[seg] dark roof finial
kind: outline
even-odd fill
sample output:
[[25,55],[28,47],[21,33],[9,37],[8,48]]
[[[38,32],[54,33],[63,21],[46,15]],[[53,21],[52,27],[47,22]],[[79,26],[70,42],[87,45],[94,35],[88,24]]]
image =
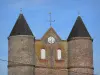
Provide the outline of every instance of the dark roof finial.
[[20,12],[22,15],[22,8],[20,8]]
[[78,16],[80,16],[80,12],[78,10]]

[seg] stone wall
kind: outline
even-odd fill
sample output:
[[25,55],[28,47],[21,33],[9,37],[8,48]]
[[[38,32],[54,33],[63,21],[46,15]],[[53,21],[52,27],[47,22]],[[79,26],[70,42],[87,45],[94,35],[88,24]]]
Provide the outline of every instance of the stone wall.
[[8,61],[12,61],[10,62],[8,62],[8,75],[34,75],[34,70],[35,60],[35,56],[34,52],[35,54],[34,50],[35,52],[34,47],[34,38],[32,36],[24,35],[19,35],[17,36],[10,36],[8,40],[8,46],[9,44],[8,48],[9,46],[8,53]]
[[68,70],[66,69],[56,69],[44,68],[35,68],[35,75],[68,75]]
[[[79,37],[81,38],[75,38],[69,41],[68,42],[68,61],[69,75],[74,75],[72,74],[76,75],[81,75],[79,74],[82,73],[84,74],[81,74],[82,75],[94,74],[93,73],[93,54],[92,43],[91,39],[87,38],[83,38]],[[77,73],[74,73],[75,72]]]
[[[67,75],[68,71],[67,72],[68,62],[68,56],[67,51],[68,53],[67,48],[67,42],[65,39],[64,41],[62,40],[59,42],[52,44],[53,45],[43,43],[41,40],[36,40],[35,45],[35,56],[36,54],[35,58],[36,56],[36,61],[35,74],[38,75],[42,74],[43,75],[48,75],[49,71],[53,70],[51,71],[54,72],[50,75],[61,75],[61,72],[63,75]],[[46,51],[46,59],[41,59],[40,57],[41,53],[40,52],[42,51],[40,51],[43,47]],[[62,53],[61,56],[62,54],[62,59],[60,60],[57,59],[57,49],[59,49],[60,48]],[[52,51],[52,56],[51,54]]]

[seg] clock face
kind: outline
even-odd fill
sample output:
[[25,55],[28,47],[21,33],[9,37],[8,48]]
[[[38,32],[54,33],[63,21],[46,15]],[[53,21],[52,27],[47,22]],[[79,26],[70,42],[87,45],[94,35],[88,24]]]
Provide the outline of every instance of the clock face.
[[53,43],[55,42],[55,38],[51,36],[48,38],[48,43],[52,44]]

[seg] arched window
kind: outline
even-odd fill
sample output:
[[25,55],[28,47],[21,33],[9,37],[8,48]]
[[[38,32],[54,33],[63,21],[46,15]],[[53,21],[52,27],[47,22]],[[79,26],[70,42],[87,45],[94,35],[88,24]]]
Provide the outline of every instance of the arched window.
[[41,59],[46,59],[46,53],[45,49],[41,49]]
[[61,60],[61,49],[58,49],[57,52],[57,59],[60,60]]

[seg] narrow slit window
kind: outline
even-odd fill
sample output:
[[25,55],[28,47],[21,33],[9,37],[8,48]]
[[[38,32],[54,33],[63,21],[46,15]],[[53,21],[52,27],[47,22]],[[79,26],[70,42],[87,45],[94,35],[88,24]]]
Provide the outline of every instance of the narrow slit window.
[[61,49],[58,49],[57,52],[57,59],[60,60],[61,60]]
[[46,53],[45,49],[41,49],[41,59],[46,59]]

